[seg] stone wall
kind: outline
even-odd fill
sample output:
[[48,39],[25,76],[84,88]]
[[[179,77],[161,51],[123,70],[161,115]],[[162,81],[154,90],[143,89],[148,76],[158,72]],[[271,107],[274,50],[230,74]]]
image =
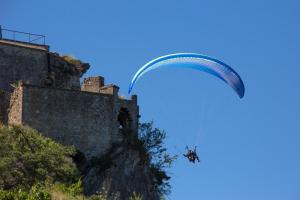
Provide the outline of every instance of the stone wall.
[[3,124],[7,124],[7,110],[9,103],[9,96],[7,96],[5,91],[1,90],[0,91],[0,122],[5,123]]
[[49,52],[48,55],[49,64],[47,77],[45,83],[46,86],[49,86],[57,88],[71,89],[75,89],[80,90],[80,77],[89,69],[90,65],[87,63],[83,63],[79,60],[76,60],[76,59],[69,56],[61,56],[58,54]]
[[11,84],[14,84],[20,80],[22,80],[27,83],[37,85],[41,85],[43,81],[46,77],[48,72],[47,51],[38,49],[25,47],[6,43],[2,40],[0,40],[0,88],[7,91],[13,89]]
[[9,104],[11,95],[11,93],[18,84],[21,81],[26,84],[59,88],[72,89],[80,90],[80,77],[89,69],[89,64],[76,60],[76,63],[69,62],[58,54],[49,52],[49,46],[41,45],[27,44],[20,42],[13,42],[6,40],[0,40],[0,123],[8,123],[10,110]]
[[100,92],[100,87],[101,89],[104,85],[104,77],[98,76],[96,77],[91,77],[85,78],[83,79],[83,83],[81,87],[81,90],[84,91],[96,92]]
[[38,130],[47,136],[67,145],[74,145],[80,151],[84,153],[87,159],[103,154],[109,149],[113,143],[121,142],[122,138],[120,129],[122,128],[118,119],[119,111],[124,109],[128,110],[130,127],[128,127],[137,133],[138,119],[138,107],[135,101],[121,99],[113,95],[80,91],[36,86],[24,84],[15,89],[15,96],[23,97],[11,102],[12,107],[20,108],[19,103],[22,102],[22,112],[11,112],[10,119],[19,119],[21,114],[21,120],[11,120],[9,121],[19,124],[27,125]]
[[9,43],[5,40],[0,40],[0,89],[7,91],[11,91],[13,89],[12,85],[16,84],[20,80],[27,84],[42,86],[49,86],[59,88],[72,89],[76,89],[80,90],[80,78],[90,67],[88,63],[84,63],[78,62],[75,64],[67,61],[57,53],[50,53],[47,48],[41,50],[40,45],[36,47],[33,45],[27,47],[22,44],[17,42],[13,43]]

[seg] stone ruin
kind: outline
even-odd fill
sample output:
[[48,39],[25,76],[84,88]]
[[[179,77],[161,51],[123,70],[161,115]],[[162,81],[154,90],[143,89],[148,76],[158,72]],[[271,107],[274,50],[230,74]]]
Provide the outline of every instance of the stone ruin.
[[[158,199],[155,195],[151,193],[151,181],[149,177],[147,168],[138,164],[140,159],[137,152],[114,146],[120,144],[124,141],[123,130],[130,130],[132,134],[137,134],[138,128],[139,109],[136,95],[132,95],[130,99],[124,99],[118,95],[119,87],[113,84],[105,85],[104,78],[99,76],[84,78],[82,85],[79,80],[90,67],[89,63],[85,63],[68,56],[63,56],[49,51],[49,46],[0,39],[0,122],[4,124],[13,124],[29,126],[37,130],[46,136],[66,145],[74,145],[79,153],[79,159],[86,171],[84,181],[86,194],[93,194],[101,187],[105,186],[110,191],[116,191],[120,199],[128,199],[128,195],[134,191],[141,193],[144,199]],[[90,160],[106,155],[109,151],[114,155],[115,163],[114,167],[100,173],[96,168],[87,167]]]

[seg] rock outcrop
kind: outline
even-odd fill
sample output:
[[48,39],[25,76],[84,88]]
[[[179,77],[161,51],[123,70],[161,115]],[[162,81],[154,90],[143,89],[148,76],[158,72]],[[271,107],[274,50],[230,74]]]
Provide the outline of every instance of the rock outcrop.
[[113,200],[119,199],[126,200],[135,192],[141,196],[143,200],[154,200],[159,199],[153,188],[153,183],[149,167],[142,162],[139,154],[137,151],[129,149],[130,148],[123,145],[119,145],[113,148],[109,153],[99,158],[97,163],[97,159],[93,161],[90,167],[86,170],[84,179],[85,191],[86,194],[94,194],[102,190],[107,191],[108,199]]

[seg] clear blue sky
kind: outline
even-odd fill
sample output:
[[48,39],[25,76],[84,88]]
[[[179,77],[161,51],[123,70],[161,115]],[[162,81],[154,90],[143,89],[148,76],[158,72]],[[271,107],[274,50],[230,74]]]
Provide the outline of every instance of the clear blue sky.
[[159,0],[143,1],[139,0],[125,1],[64,1],[20,1],[10,0],[0,2],[0,24],[6,28],[45,34],[52,51],[73,55],[90,63],[92,67],[86,75],[101,75],[106,77],[106,83],[115,83],[121,87],[120,92],[126,96],[129,83],[136,70],[151,59],[166,54],[178,52],[192,52],[206,54],[222,60],[233,67],[243,78],[246,88],[245,98],[241,99],[225,84],[216,78],[203,73],[183,69],[153,71],[143,77],[136,85],[133,92],[138,94],[142,121],[154,120],[157,127],[165,129],[168,135],[167,144],[172,153],[183,153],[185,145],[197,145],[202,162],[196,165],[190,164],[181,156],[171,170],[173,191],[169,198],[173,200],[187,199],[192,200],[300,200],[300,85],[299,81],[300,67],[300,25],[300,1],[255,0],[249,1],[193,0],[179,1]]

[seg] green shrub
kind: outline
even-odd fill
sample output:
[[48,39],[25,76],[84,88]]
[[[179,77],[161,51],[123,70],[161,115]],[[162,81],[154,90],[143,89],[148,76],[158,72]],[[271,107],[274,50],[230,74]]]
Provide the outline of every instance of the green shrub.
[[142,195],[140,195],[135,192],[133,192],[129,199],[130,200],[143,200],[141,196]]
[[164,146],[164,141],[166,137],[165,131],[153,127],[153,122],[148,123],[143,123],[139,124],[139,131],[138,140],[136,144],[136,148],[140,150],[139,151],[143,158],[147,161],[150,168],[150,172],[153,178],[154,186],[159,195],[162,195],[170,193],[171,186],[169,185],[170,176],[167,175],[166,169],[171,167],[172,163],[177,159],[177,155],[173,155],[168,154],[167,150]]
[[0,125],[0,188],[7,190],[15,188],[28,189],[37,184],[47,182],[52,183],[56,182],[71,183],[77,179],[77,170],[75,165],[72,160],[71,156],[75,154],[75,149],[72,147],[66,147],[59,144],[50,139],[44,137],[34,129],[17,126],[6,126]]
[[46,191],[41,189],[40,186],[34,186],[28,191],[27,191],[20,189],[8,190],[4,190],[0,189],[0,199],[3,200],[51,200],[51,198],[50,194]]
[[78,181],[72,184],[68,185],[61,183],[57,183],[50,185],[47,186],[48,190],[51,191],[58,191],[73,197],[79,195],[83,194],[83,187],[81,179],[78,180]]
[[[81,179],[78,179],[78,173],[76,166],[73,162],[71,157],[75,155],[75,149],[72,147],[67,147],[55,142],[48,138],[44,137],[34,129],[18,126],[8,126],[0,125],[0,200],[49,200],[53,199],[68,200],[107,200],[108,194],[104,188],[98,193],[89,197],[83,196],[83,187]],[[93,160],[93,164],[104,170],[112,164],[112,159],[107,155],[97,160]],[[142,200],[137,194],[133,193],[130,200]]]

